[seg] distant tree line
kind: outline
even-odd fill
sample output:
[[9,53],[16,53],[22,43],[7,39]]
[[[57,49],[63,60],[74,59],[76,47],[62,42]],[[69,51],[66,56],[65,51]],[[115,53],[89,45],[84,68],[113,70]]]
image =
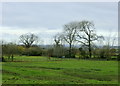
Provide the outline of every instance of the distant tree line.
[[[3,61],[10,61],[14,61],[14,56],[17,55],[35,56],[48,56],[50,60],[50,57],[63,58],[70,58],[87,59],[105,59],[110,60],[114,57],[120,59],[117,57],[119,57],[118,53],[118,49],[112,48],[111,47],[109,40],[107,45],[103,45],[102,47],[98,47],[95,43],[95,41],[103,41],[104,39],[104,37],[97,34],[95,30],[94,23],[90,21],[84,21],[79,21],[71,22],[67,24],[64,25],[63,32],[61,33],[56,34],[53,38],[54,40],[54,44],[50,46],[52,47],[47,48],[43,48],[43,47],[37,45],[38,39],[39,39],[37,35],[29,33],[30,34],[24,34],[19,37],[20,44],[21,43],[23,44],[19,45],[18,45],[14,43],[6,43],[3,41],[1,42],[2,50],[2,55],[1,57]],[[7,60],[5,60],[4,56],[6,56],[8,57]],[[76,47],[76,45],[79,45],[79,47]],[[68,47],[65,46],[69,45],[68,46]],[[114,40],[113,41],[114,43]],[[113,44],[112,45],[113,47]]]

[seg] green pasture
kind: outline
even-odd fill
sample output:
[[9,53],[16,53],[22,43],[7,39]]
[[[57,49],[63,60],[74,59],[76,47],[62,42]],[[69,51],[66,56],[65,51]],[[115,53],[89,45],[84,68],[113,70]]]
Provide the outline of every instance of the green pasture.
[[48,59],[47,57],[37,56],[17,56],[14,58],[14,62],[2,62],[2,84],[117,84],[118,82],[118,61],[106,61],[84,60],[60,58],[54,58]]

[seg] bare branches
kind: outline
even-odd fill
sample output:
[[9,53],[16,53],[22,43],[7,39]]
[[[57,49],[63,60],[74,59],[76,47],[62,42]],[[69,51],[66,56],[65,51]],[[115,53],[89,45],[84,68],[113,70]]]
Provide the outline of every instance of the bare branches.
[[[91,47],[93,43],[92,42],[101,38],[102,37],[98,36],[97,35],[95,32],[95,30],[93,22],[87,21],[82,21],[78,23],[78,27],[80,28],[77,28],[77,32],[78,30],[76,37],[77,35],[77,41],[88,47],[89,53],[90,59],[91,57],[91,53],[92,55],[91,51]],[[81,36],[81,34],[82,34],[82,35]]]
[[[72,45],[76,42],[78,42],[87,47],[89,51],[89,55],[91,59],[92,53],[91,54],[92,50],[92,46],[94,43],[93,42],[100,39],[104,39],[103,36],[98,36],[95,32],[95,30],[93,22],[87,21],[83,20],[85,21],[76,22],[72,22],[65,25],[64,26],[63,38],[65,41],[65,42],[69,44],[69,55],[71,55],[71,53]],[[55,42],[58,43],[59,43],[60,40],[58,39],[57,41],[55,38]]]
[[64,33],[63,38],[65,41],[66,42],[69,44],[69,54],[71,58],[72,46],[73,44],[76,40],[76,35],[77,23],[79,22],[71,22],[71,23],[64,25]]
[[38,37],[36,35],[32,34],[24,34],[20,36],[20,40],[25,46],[27,48],[31,47],[32,44],[38,40]]
[[63,37],[63,35],[59,33],[54,36],[54,40],[56,44],[56,46],[62,45]]
[[77,22],[71,22],[71,23],[64,25],[64,39],[67,43],[72,44],[74,42],[76,37],[75,36],[76,34]]

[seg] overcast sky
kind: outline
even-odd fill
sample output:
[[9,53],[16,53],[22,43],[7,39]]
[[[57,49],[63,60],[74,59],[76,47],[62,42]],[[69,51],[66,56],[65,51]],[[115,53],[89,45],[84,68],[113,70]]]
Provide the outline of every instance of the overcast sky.
[[18,42],[19,37],[21,34],[30,33],[34,33],[40,37],[44,44],[51,44],[53,35],[54,35],[59,32],[62,32],[63,26],[63,25],[68,23],[72,21],[78,21],[85,20],[92,21],[94,22],[97,33],[106,37],[110,35],[111,34],[115,36],[116,35],[117,37],[118,29],[118,3],[116,2],[92,2],[74,2],[76,3],[70,2],[46,2],[5,2],[2,5],[2,13],[0,13],[1,16],[2,14],[2,26],[0,26],[0,32],[2,32],[2,36],[0,36],[0,40],[1,39],[8,41],[16,41]]

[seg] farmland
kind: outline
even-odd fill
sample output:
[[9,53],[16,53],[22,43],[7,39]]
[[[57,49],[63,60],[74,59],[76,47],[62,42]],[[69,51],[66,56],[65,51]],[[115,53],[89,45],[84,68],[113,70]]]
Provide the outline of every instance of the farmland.
[[41,56],[15,56],[13,62],[2,62],[2,84],[117,84],[118,76],[118,62],[116,61],[108,61],[90,60],[82,60],[66,58],[54,58],[48,59],[47,57]]

